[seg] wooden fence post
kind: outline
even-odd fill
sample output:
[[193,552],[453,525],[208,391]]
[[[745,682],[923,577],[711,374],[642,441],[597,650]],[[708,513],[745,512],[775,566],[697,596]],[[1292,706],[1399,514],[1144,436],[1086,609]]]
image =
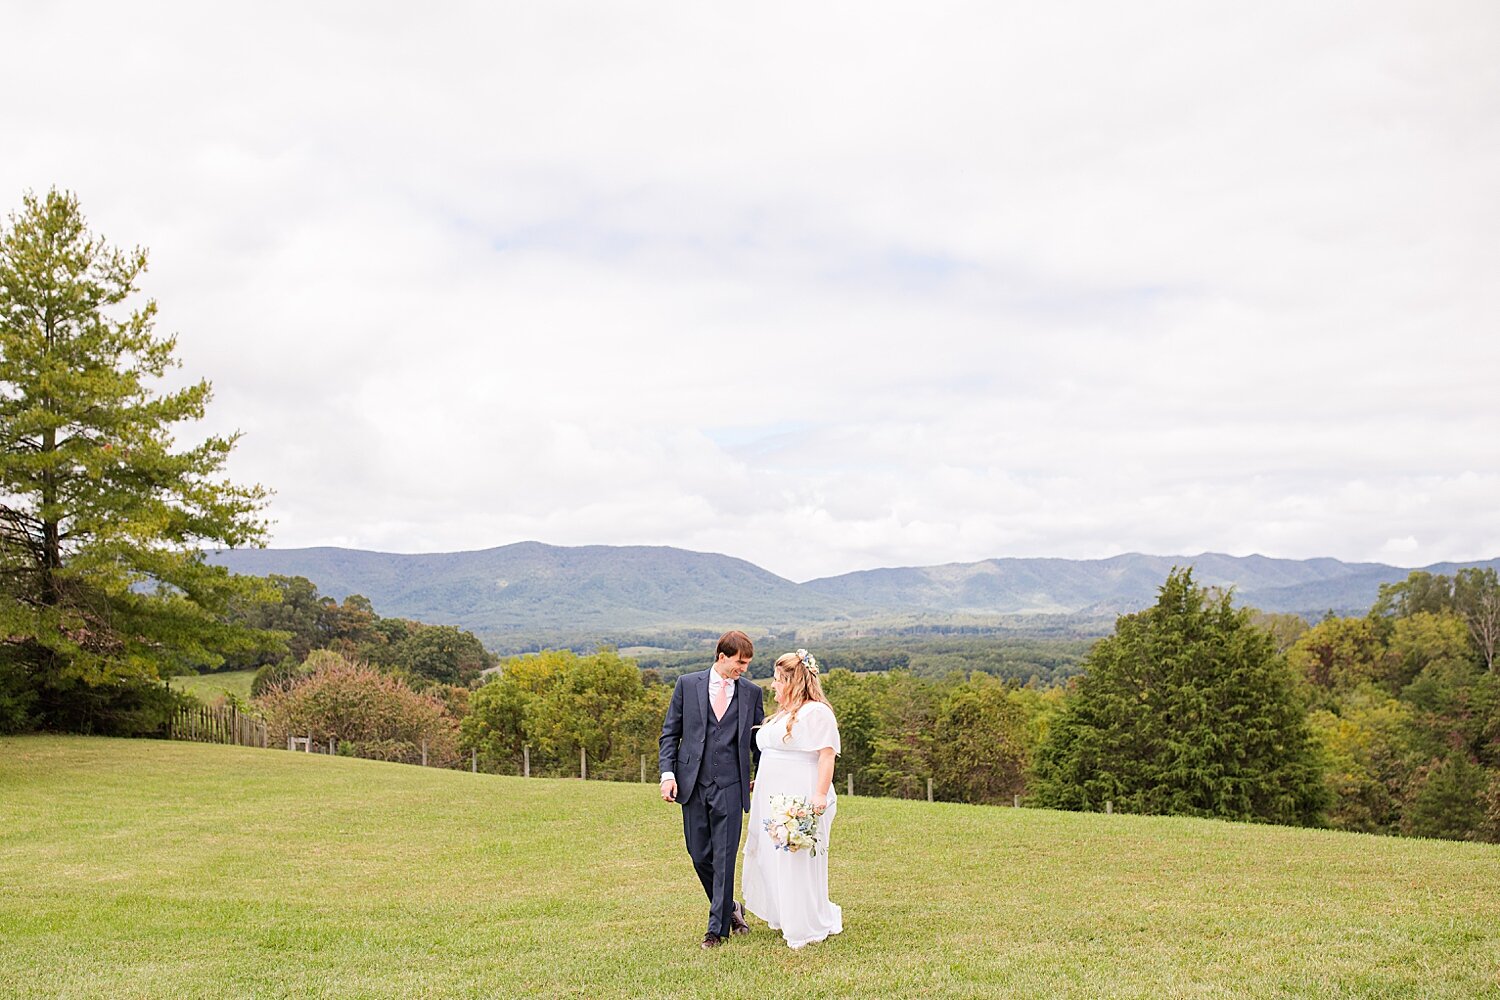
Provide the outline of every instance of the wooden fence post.
[[1019,809],[1020,805],[1020,797],[1018,793],[1013,795],[1013,806]]
[[294,750],[294,737],[290,734],[288,734],[287,739],[287,747],[288,751]]
[[471,773],[477,773],[477,748],[471,748]]
[[646,755],[642,754],[640,758],[640,777],[641,783],[646,783],[647,778],[646,775]]
[[587,754],[586,747],[580,747],[580,778],[587,781]]
[[523,777],[529,778],[531,775],[529,744],[523,747]]
[[313,741],[311,732],[309,731],[307,735],[306,752],[310,754],[313,752]]
[[847,777],[847,794],[852,797],[854,793],[854,778],[851,772]]
[[421,766],[426,767],[428,764],[428,748],[427,741],[424,739],[421,744]]
[[927,801],[930,803],[934,801],[933,790],[933,779],[929,777],[927,780],[926,788],[927,792]]
[[1105,807],[1105,814],[1108,815],[1112,814],[1113,811],[1112,806],[1112,800],[1106,800]]

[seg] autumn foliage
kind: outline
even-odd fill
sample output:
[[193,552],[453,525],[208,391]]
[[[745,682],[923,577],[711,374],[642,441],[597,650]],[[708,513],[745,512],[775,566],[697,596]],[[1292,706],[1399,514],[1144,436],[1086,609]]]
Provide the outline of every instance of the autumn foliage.
[[367,665],[324,651],[314,672],[276,686],[259,699],[272,742],[282,743],[290,736],[311,736],[315,742],[326,745],[333,741],[341,753],[367,758],[412,763],[421,762],[424,742],[430,766],[451,766],[458,761],[457,724],[442,700],[413,691],[402,679]]

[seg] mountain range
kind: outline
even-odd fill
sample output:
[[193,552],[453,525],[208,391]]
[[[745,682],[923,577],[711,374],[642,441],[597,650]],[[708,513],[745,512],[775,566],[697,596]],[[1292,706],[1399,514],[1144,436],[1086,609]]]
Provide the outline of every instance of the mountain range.
[[[241,574],[307,576],[323,594],[339,599],[358,593],[368,598],[380,614],[462,626],[494,646],[513,647],[519,641],[564,639],[587,642],[621,635],[732,626],[802,630],[819,625],[881,629],[960,622],[972,625],[1005,623],[1015,631],[1063,616],[1102,620],[1149,606],[1172,567],[1192,565],[1198,583],[1235,588],[1237,601],[1270,612],[1363,614],[1376,598],[1380,584],[1403,581],[1412,570],[1378,563],[1348,563],[1329,558],[1298,560],[1205,553],[1193,556],[1118,555],[1106,559],[998,558],[971,563],[865,570],[796,584],[739,558],[668,547],[628,546],[557,547],[534,541],[476,551],[432,554],[395,554],[329,547],[225,550],[209,554],[209,559]],[[1500,558],[1483,562],[1434,564],[1421,569],[1447,575],[1467,565],[1500,568]]]

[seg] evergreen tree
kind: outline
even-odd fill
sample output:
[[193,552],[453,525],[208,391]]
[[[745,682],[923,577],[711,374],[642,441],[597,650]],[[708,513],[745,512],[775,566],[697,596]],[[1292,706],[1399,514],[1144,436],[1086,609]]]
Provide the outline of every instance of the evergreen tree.
[[[118,251],[90,233],[74,196],[54,191],[42,199],[28,194],[0,236],[0,615],[0,685],[10,690],[0,700],[13,706],[1,725],[18,726],[30,721],[67,728],[151,728],[134,703],[156,697],[158,675],[218,663],[224,651],[251,642],[249,631],[225,623],[229,599],[249,586],[202,560],[201,546],[238,546],[262,540],[264,489],[234,486],[221,475],[237,436],[211,437],[194,447],[174,451],[174,425],[202,418],[211,391],[205,380],[168,392],[156,386],[175,362],[175,338],[154,335],[155,302],[127,310],[147,261],[144,250]],[[131,703],[126,716],[111,713],[121,700]]]
[[1326,797],[1314,744],[1296,694],[1294,677],[1264,630],[1252,626],[1250,611],[1233,609],[1229,594],[1210,595],[1193,583],[1190,570],[1174,570],[1162,587],[1155,607],[1118,619],[1114,634],[1098,642],[1088,657],[1083,678],[1037,753],[1035,803],[1065,809],[1100,809],[1107,799],[1125,811],[1307,824],[1317,821]]
[[1451,753],[1428,768],[1413,784],[1401,822],[1402,832],[1408,835],[1448,839],[1482,839],[1485,820],[1485,803],[1483,798],[1489,776],[1484,769],[1461,753]]

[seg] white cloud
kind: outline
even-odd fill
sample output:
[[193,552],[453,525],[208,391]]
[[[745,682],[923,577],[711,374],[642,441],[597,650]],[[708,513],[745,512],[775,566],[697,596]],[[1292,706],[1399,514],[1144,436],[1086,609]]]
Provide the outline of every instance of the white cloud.
[[[233,472],[276,487],[274,545],[341,544],[402,550],[474,548],[513,541],[673,544],[731,552],[798,579],[873,565],[1028,555],[1222,551],[1424,562],[1500,554],[1494,388],[1500,380],[1500,245],[1500,97],[1500,19],[1489,4],[1052,5],[1019,11],[993,5],[769,4],[734,16],[697,4],[562,3],[523,6],[263,5],[229,14],[191,5],[46,5],[13,11],[6,91],[37,95],[0,110],[0,191],[73,187],[100,233],[153,248],[148,285],[191,373],[216,383],[210,427],[245,429]],[[69,36],[69,71],[56,73],[47,39]]]

